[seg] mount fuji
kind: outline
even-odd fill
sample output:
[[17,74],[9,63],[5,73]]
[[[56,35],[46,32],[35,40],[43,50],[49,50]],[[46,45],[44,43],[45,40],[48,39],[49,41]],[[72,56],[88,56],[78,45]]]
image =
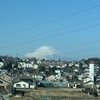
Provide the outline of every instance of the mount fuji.
[[57,59],[61,59],[65,60],[66,58],[64,55],[52,47],[50,46],[42,46],[40,47],[34,51],[35,52],[25,54],[25,57],[32,58],[30,57],[35,57],[39,59],[46,59],[50,60],[54,59],[52,60]]

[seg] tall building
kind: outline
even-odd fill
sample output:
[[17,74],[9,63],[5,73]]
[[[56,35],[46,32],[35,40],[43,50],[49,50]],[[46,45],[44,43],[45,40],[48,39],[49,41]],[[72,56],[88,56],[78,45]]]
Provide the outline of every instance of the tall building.
[[94,83],[94,62],[95,61],[91,60],[89,65],[90,73],[89,71],[89,76]]

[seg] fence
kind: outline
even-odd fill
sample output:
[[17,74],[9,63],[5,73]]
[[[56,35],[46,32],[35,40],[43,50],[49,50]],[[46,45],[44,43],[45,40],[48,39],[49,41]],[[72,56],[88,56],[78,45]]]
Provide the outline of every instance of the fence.
[[66,96],[68,97],[64,96],[60,97],[62,96],[41,96],[39,97],[25,97],[24,100],[100,100],[100,97],[72,97],[74,96],[70,97]]

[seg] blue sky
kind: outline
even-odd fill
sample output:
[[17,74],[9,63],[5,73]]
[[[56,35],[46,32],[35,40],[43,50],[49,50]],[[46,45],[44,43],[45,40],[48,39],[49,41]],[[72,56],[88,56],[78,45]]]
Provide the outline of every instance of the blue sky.
[[1,0],[0,3],[0,55],[7,55],[14,56],[14,58],[18,52],[19,57],[23,57],[26,53],[35,51],[38,48],[42,46],[51,46],[56,49],[67,57],[79,59],[93,57],[100,57],[100,5],[100,0],[49,0]]

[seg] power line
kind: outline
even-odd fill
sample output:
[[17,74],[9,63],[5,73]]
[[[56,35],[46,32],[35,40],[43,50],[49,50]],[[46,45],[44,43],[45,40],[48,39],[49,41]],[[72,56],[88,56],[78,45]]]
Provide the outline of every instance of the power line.
[[76,51],[65,53],[62,54],[67,54],[80,52],[89,51],[93,50],[100,49],[100,47],[98,48],[94,48],[82,50]]
[[100,20],[100,18],[95,18],[97,19],[93,19],[79,23],[71,25],[64,27],[59,28],[47,31],[38,33],[37,34],[33,34],[29,36],[30,35],[22,37],[14,39],[10,40],[12,39],[5,41],[1,41],[0,43],[8,42],[11,41],[20,39],[25,38],[26,38],[38,35],[47,33],[59,30],[71,27],[83,24],[88,23],[93,21]]
[[68,32],[66,32],[54,35],[42,38],[34,40],[24,42],[20,43],[7,46],[1,47],[0,48],[0,49],[14,46],[19,45],[25,44],[28,43],[35,41],[43,40],[46,39],[56,37],[62,35],[71,33],[83,30],[95,27],[100,26],[100,24],[95,24],[97,25],[90,26],[83,28],[75,30]]
[[66,46],[58,47],[56,48],[60,48],[71,47],[81,45],[93,43],[98,42],[100,42],[100,40],[96,40],[96,41],[85,42],[83,43],[75,44]]
[[[89,51],[93,50],[100,49],[100,47],[98,48],[93,48],[82,50],[70,52],[62,53],[63,55],[66,54],[70,54],[80,52]],[[15,53],[11,54],[8,55],[14,55]],[[23,55],[21,54],[19,53],[19,55]],[[22,53],[24,53],[23,51]],[[91,43],[91,42],[90,41],[90,43]],[[75,45],[74,44],[74,46],[75,46]],[[66,47],[66,46],[65,45],[65,47]],[[56,46],[56,48],[57,48],[57,47]],[[60,47],[59,46],[59,48],[60,48]],[[62,47],[61,46],[61,48],[62,48]],[[41,51],[41,50],[40,49],[40,51]],[[32,52],[33,52],[33,51],[32,50]],[[69,58],[70,58],[70,57],[69,56]]]
[[[77,52],[91,51],[92,50],[100,49],[100,47],[99,48],[90,48],[91,49],[79,50],[79,51],[67,52],[67,53],[63,53],[63,56],[64,54],[72,54],[72,53],[77,53]],[[88,43],[97,42],[97,41],[88,42]],[[63,46],[64,49],[65,47],[69,47],[69,46]],[[62,48],[62,47],[56,47],[56,48]],[[86,43],[82,43],[82,44],[87,44],[87,42]],[[73,46],[76,46],[76,44],[74,44]],[[9,55],[13,55],[13,54],[9,54]],[[14,53],[14,54],[16,54]],[[72,46],[72,45],[71,45]],[[45,49],[46,50],[46,49]],[[41,51],[41,50],[40,50]],[[32,51],[33,52],[33,51]],[[20,54],[20,53],[19,53]]]
[[[83,56],[78,56],[70,57],[66,57],[66,61],[68,59],[72,60],[71,59],[73,60],[73,58],[76,58],[77,61],[79,58],[83,59],[81,58],[86,57],[90,58],[90,56],[96,57],[98,57],[94,55],[100,55],[100,53],[97,54],[87,55],[87,54]],[[21,55],[21,54],[20,53],[20,55]]]
[[0,37],[12,34],[16,33],[30,29],[36,27],[47,24],[53,22],[66,18],[71,16],[76,15],[80,13],[88,11],[94,9],[98,7],[100,7],[100,5],[98,5],[91,7],[77,12],[64,16],[59,18],[48,21],[43,23],[39,24],[26,28],[13,32],[2,35]]
[[98,54],[90,55],[78,56],[74,58],[78,58],[82,57],[80,58],[84,57],[88,57],[89,59],[89,56],[93,56],[97,57],[94,55],[100,55],[100,53]]
[[[82,50],[70,52],[64,53],[62,54],[70,54],[80,52],[89,51],[93,50],[100,49],[100,47],[98,48],[93,48]],[[49,49],[44,49],[47,50]],[[66,49],[66,46],[65,47]],[[57,47],[56,46],[56,48],[57,48]],[[59,48],[60,48],[60,47],[59,46]],[[61,46],[61,48],[62,48],[62,47]],[[39,50],[38,49],[38,51],[39,51]],[[41,51],[41,50],[40,49],[40,51]],[[32,52],[33,52],[33,51],[32,50]]]

